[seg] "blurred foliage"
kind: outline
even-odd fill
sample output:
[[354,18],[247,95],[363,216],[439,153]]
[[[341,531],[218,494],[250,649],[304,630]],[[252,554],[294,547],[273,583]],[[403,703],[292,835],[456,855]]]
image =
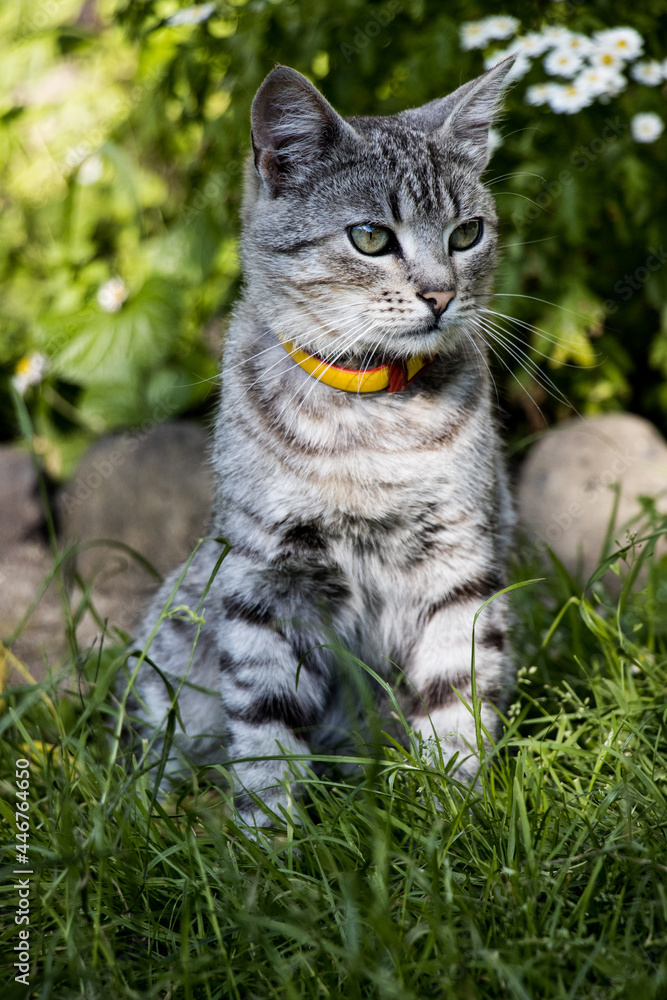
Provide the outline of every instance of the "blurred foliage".
[[[210,404],[224,325],[240,279],[236,245],[242,167],[249,145],[249,108],[262,77],[279,61],[306,73],[343,114],[388,114],[438,97],[484,69],[480,51],[460,51],[459,23],[497,12],[491,2],[424,0],[309,0],[216,0],[211,17],[198,23],[171,25],[167,19],[186,6],[173,0],[0,0],[0,167],[2,174],[0,225],[0,434],[7,440],[17,435],[7,382],[35,351],[49,359],[45,378],[24,391],[52,476],[66,475],[88,441],[105,430],[152,420],[151,414],[191,412]],[[639,146],[630,135],[629,120],[639,111],[664,113],[666,87],[631,86],[606,106],[598,103],[572,116],[525,104],[525,85],[545,79],[539,61],[508,98],[502,141],[487,172],[501,213],[504,252],[495,307],[523,325],[525,349],[560,391],[550,396],[510,351],[496,376],[517,437],[541,426],[542,412],[550,422],[571,414],[561,393],[581,412],[623,408],[646,414],[667,430],[667,259],[662,248],[667,220],[667,141]],[[663,0],[647,0],[635,10],[617,0],[522,2],[511,5],[526,31],[550,23],[585,32],[629,23],[644,36],[646,56],[661,59],[667,55],[667,12]],[[102,290],[113,279],[121,278],[126,299],[110,310]]]

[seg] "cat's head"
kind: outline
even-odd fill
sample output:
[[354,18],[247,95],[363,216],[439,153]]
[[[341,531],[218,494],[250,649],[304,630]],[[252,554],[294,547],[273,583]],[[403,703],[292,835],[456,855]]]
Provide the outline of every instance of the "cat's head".
[[497,252],[497,219],[492,197],[479,179],[489,159],[488,136],[512,62],[510,58],[448,96],[390,117],[342,119],[302,74],[279,66],[263,81],[252,106],[253,161],[247,175],[242,248],[248,294],[264,323],[303,349],[337,363],[383,357],[403,358],[449,352],[461,337],[474,331],[472,319],[488,299]]

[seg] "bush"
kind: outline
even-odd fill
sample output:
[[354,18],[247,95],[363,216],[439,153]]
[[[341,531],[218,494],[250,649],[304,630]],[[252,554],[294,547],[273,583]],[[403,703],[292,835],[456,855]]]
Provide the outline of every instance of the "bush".
[[[288,63],[311,77],[343,114],[390,113],[441,95],[484,69],[483,58],[512,44],[512,33],[476,49],[473,34],[488,34],[490,21],[460,37],[461,23],[491,12],[491,3],[441,5],[437,0],[314,0],[306,6],[284,0],[226,0],[179,10],[175,0],[115,3],[110,0],[2,0],[0,56],[8,83],[0,123],[5,182],[0,227],[1,320],[0,363],[3,383],[14,377],[26,395],[49,473],[64,476],[90,438],[108,429],[149,419],[157,406],[172,414],[199,409],[210,400],[228,308],[237,291],[236,239],[242,168],[249,144],[249,106],[259,82],[277,61]],[[667,14],[660,0],[651,0],[630,13],[620,2],[584,4],[568,0],[536,13],[533,4],[517,3],[518,35],[565,26],[586,36],[630,21],[643,40],[643,55],[624,61],[624,88],[568,115],[526,102],[526,89],[550,79],[537,56],[508,98],[502,139],[488,172],[502,217],[504,256],[498,279],[497,313],[488,335],[503,357],[496,374],[517,437],[572,413],[629,408],[667,425],[667,273],[663,243],[667,212],[665,140],[637,142],[632,123],[637,113],[664,114],[664,62],[658,65],[656,86],[634,80],[638,64],[665,58]],[[5,440],[16,436],[15,420],[4,392],[0,425]]]

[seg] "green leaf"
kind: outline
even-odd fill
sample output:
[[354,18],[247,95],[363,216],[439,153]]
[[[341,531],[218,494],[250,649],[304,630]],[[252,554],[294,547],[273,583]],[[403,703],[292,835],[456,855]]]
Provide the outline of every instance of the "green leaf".
[[595,351],[590,339],[591,335],[599,333],[604,315],[601,303],[587,288],[575,287],[563,296],[556,307],[548,311],[540,324],[543,330],[549,330],[549,339],[538,336],[541,348],[546,351],[550,348],[551,358],[555,364],[562,365],[572,361],[579,366],[586,367],[594,366],[597,360]]
[[[163,362],[178,339],[181,327],[181,296],[178,287],[163,278],[153,276],[114,313],[106,313],[99,307],[89,309],[79,317],[79,328],[71,339],[53,358],[53,370],[62,377],[84,385],[100,385],[128,380],[140,370],[146,370]],[[73,325],[76,331],[77,323],[75,319]]]

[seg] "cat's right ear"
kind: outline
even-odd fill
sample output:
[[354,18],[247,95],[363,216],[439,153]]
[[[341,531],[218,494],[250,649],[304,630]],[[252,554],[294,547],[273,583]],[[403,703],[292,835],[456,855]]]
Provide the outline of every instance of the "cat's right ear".
[[510,74],[516,59],[516,55],[511,55],[474,80],[468,82],[446,97],[434,100],[418,108],[404,112],[399,116],[412,126],[441,137],[443,143],[461,157],[469,161],[476,173],[481,174],[489,160],[489,130],[499,111]]
[[253,102],[251,114],[251,137],[256,170],[272,195],[278,195],[292,183],[304,180],[310,172],[321,168],[322,159],[329,157],[341,143],[358,141],[357,133],[344,121],[305,77],[289,67],[279,66],[270,73],[260,87]]

